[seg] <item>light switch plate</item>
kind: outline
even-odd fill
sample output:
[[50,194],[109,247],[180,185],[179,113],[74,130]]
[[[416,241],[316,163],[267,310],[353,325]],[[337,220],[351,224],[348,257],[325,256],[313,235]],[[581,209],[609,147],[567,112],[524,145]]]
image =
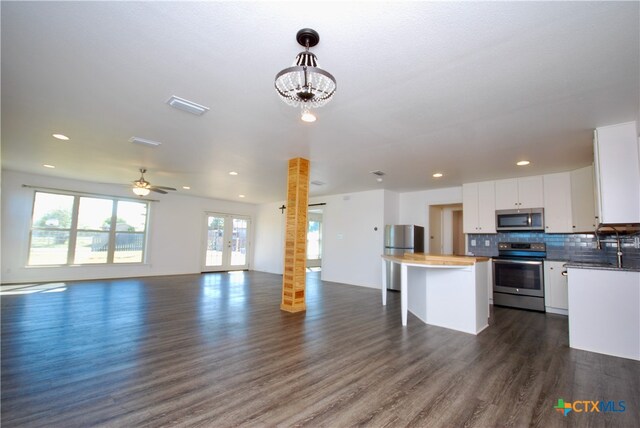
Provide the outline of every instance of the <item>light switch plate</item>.
[[471,246],[476,246],[476,241],[477,240],[473,239],[469,242],[471,242]]
[[489,247],[490,245],[490,240],[485,240],[485,247]]

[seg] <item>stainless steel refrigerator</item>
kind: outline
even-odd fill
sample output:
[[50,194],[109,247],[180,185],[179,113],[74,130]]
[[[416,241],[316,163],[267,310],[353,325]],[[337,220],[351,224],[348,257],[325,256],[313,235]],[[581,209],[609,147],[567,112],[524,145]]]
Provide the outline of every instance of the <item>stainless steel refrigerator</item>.
[[[385,225],[384,250],[384,254],[400,256],[407,252],[424,252],[424,229],[422,226],[408,225]],[[400,291],[400,265],[387,261],[387,289]]]

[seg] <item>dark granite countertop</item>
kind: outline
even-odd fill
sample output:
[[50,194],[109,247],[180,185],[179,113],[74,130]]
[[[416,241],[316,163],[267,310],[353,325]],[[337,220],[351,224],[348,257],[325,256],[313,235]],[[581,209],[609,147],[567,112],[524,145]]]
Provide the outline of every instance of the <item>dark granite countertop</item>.
[[565,265],[566,268],[593,269],[602,270],[622,271],[635,272],[640,272],[640,267],[624,267],[624,266],[620,268],[615,265],[604,263],[575,262],[568,261]]

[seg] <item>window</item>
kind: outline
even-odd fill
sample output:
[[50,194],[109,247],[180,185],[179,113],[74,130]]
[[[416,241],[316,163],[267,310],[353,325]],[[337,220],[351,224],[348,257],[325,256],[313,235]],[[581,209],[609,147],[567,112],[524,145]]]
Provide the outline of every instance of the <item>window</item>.
[[148,207],[148,202],[142,202],[95,196],[84,196],[41,192],[37,191],[34,198],[28,265],[33,266],[81,264],[140,263],[144,261]]

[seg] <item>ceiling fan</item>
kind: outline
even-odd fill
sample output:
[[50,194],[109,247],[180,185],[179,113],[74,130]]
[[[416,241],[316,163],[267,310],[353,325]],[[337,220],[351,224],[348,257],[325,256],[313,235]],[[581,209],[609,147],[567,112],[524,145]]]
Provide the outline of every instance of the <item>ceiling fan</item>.
[[144,179],[144,174],[148,171],[144,168],[140,168],[141,177],[137,180],[133,182],[133,186],[132,191],[137,195],[142,197],[148,195],[152,191],[163,194],[168,194],[167,190],[176,191],[176,189],[171,187],[159,186],[154,186]]

